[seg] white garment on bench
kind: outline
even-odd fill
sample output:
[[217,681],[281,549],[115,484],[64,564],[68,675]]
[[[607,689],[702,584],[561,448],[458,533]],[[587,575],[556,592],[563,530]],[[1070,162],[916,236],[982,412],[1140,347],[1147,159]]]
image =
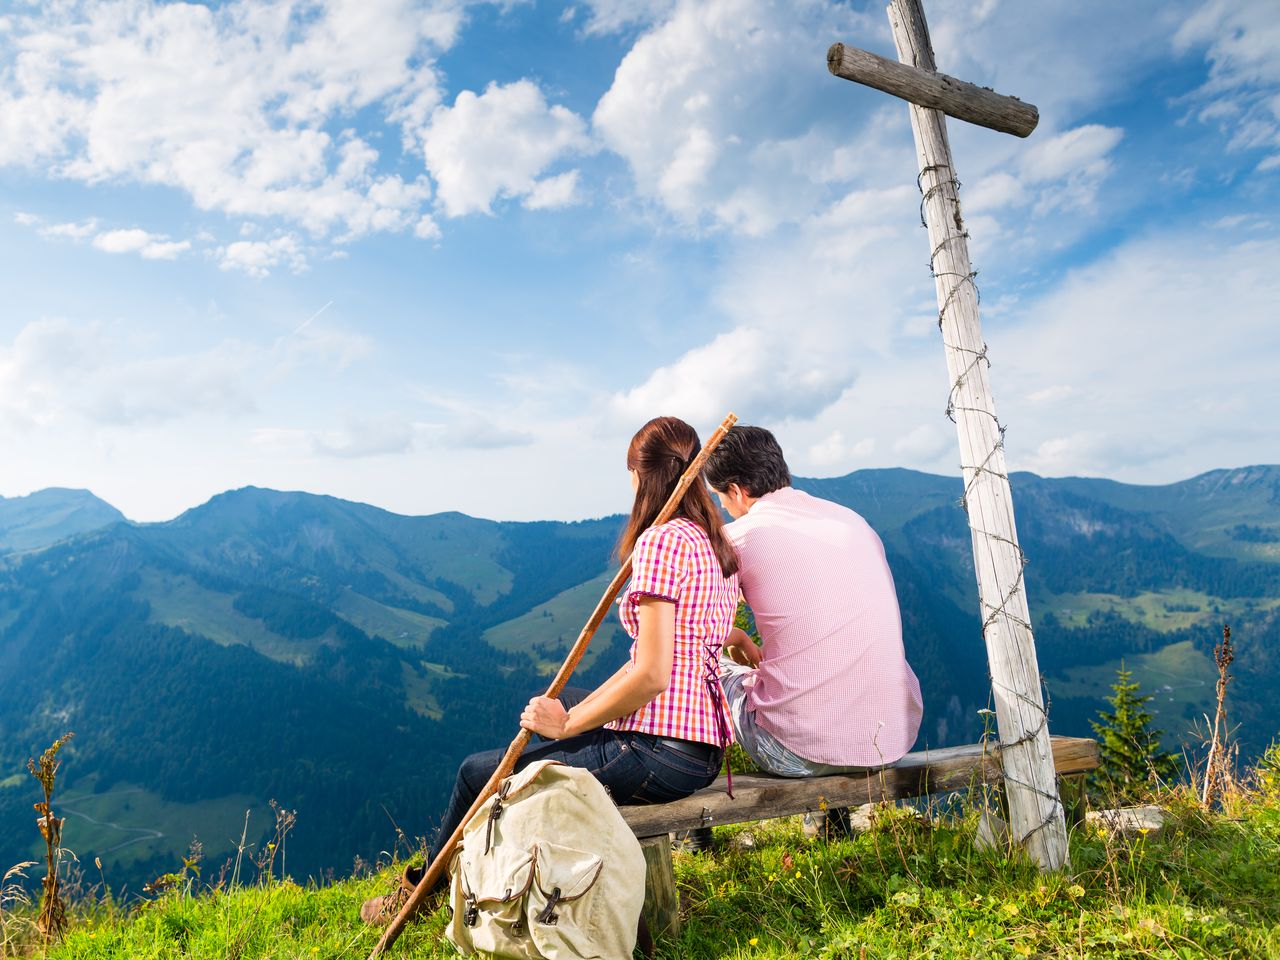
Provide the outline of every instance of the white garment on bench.
[[754,711],[748,706],[746,680],[754,673],[753,669],[722,656],[719,663],[720,681],[725,693],[733,720],[735,739],[761,771],[784,777],[799,778],[844,773],[858,773],[879,769],[879,767],[851,766],[840,766],[811,761],[796,754],[780,742],[768,731],[757,725]]

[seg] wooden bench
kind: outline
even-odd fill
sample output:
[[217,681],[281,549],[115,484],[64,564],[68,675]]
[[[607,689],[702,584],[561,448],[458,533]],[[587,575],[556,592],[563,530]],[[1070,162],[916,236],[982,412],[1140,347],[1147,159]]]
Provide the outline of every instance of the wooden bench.
[[[807,813],[831,807],[835,808],[946,793],[981,784],[995,784],[1003,780],[998,749],[975,744],[909,753],[893,766],[869,773],[793,779],[762,775],[738,775],[733,779],[734,799],[730,799],[725,789],[725,778],[682,800],[660,805],[620,807],[624,819],[641,841],[647,866],[645,916],[654,937],[679,933],[678,901],[671,858],[670,833],[708,826],[762,820]],[[1098,744],[1090,738],[1051,737],[1054,762],[1070,817],[1078,821],[1082,777],[1100,763]]]

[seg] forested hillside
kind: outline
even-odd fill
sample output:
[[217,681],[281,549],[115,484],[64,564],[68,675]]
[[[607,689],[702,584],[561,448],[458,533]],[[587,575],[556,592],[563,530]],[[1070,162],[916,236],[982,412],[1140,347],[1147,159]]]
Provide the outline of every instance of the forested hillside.
[[[298,876],[342,871],[392,845],[397,825],[411,836],[429,833],[465,752],[509,741],[520,702],[546,682],[604,588],[621,517],[573,523],[499,523],[452,514],[410,518],[326,497],[246,488],[219,496],[166,524],[130,525],[104,505],[50,540],[28,531],[58,532],[77,513],[56,496],[45,519],[25,501],[21,523],[5,526],[13,500],[0,505],[0,727],[0,865],[24,859],[31,847],[34,786],[22,762],[68,728],[78,734],[65,751],[67,842],[85,863],[100,855],[116,883],[141,881],[172,867],[195,832],[213,859],[226,854],[251,808],[250,841],[267,831],[269,799],[299,812],[287,866]],[[1280,676],[1280,467],[1217,472],[1167,487],[1135,487],[1105,481],[1014,476],[1014,486],[1040,657],[1057,731],[1085,734],[1122,657],[1156,699],[1157,722],[1175,737],[1210,703],[1213,673],[1207,657],[1222,622],[1232,623],[1239,652],[1233,714],[1250,750],[1272,737]],[[882,533],[897,582],[909,656],[921,679],[927,712],[919,746],[961,742],[978,736],[989,689],[959,480],[885,469],[796,484],[857,509]],[[587,684],[615,667],[625,653],[619,629],[608,621],[577,678]]]

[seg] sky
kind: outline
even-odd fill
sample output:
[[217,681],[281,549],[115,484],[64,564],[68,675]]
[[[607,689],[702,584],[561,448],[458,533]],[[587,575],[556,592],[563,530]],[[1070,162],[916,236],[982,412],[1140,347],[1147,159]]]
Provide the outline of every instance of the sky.
[[[815,478],[896,465],[956,476],[959,468],[906,103],[828,74],[825,50],[837,41],[894,57],[883,4],[824,0],[505,0],[260,0],[203,4],[102,0],[0,1],[0,496],[19,496],[49,486],[88,488],[138,521],[165,521],[223,491],[248,485],[329,494],[413,515],[452,510],[498,519],[578,519],[628,510],[627,440],[650,416],[681,415],[707,436],[728,411],[777,433],[794,473]],[[980,291],[992,386],[1010,469],[1164,484],[1217,468],[1280,461],[1280,23],[1272,0],[925,0],[939,71],[1036,104],[1041,123],[1027,140],[948,121]]]

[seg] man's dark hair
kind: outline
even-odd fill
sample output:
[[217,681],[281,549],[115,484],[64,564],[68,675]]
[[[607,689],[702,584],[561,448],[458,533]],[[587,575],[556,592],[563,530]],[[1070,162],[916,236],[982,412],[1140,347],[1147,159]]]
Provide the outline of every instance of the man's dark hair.
[[731,484],[736,484],[751,497],[760,497],[770,492],[790,486],[791,475],[778,442],[770,431],[761,427],[735,425],[710,456],[704,469],[704,477],[713,489],[724,493]]

